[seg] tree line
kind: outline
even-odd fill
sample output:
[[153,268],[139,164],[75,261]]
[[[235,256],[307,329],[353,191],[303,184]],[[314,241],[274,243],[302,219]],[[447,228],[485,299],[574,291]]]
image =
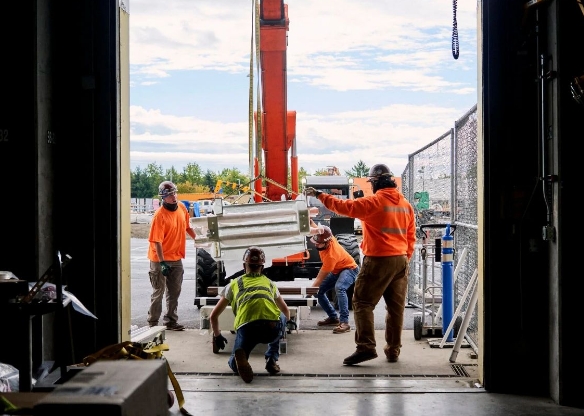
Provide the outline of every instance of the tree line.
[[[208,169],[204,172],[198,163],[188,163],[179,173],[174,166],[165,170],[154,162],[148,164],[145,168],[137,167],[131,174],[131,198],[156,198],[158,194],[158,186],[162,181],[169,180],[176,184],[179,193],[197,193],[214,192],[219,180],[224,184],[238,184],[239,188],[249,186],[251,179],[247,173],[243,173],[237,168],[226,168],[216,173]],[[349,177],[365,177],[370,170],[361,159],[360,161],[344,174]],[[331,174],[331,168],[327,167],[316,171],[313,175],[322,176]],[[301,167],[298,174],[298,183],[309,174],[305,169]],[[291,183],[289,172],[288,179],[288,188]]]

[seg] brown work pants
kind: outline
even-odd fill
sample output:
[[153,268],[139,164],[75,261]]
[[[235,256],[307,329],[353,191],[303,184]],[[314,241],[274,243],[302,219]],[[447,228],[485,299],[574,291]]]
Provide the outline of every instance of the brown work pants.
[[159,320],[162,313],[162,302],[165,294],[166,312],[163,317],[163,325],[172,325],[177,323],[178,319],[178,300],[181,292],[184,272],[182,260],[165,262],[170,266],[171,270],[169,276],[164,276],[161,271],[161,267],[159,262],[150,261],[149,279],[153,290],[151,296],[151,302],[148,314],[148,322],[150,326],[159,324]]
[[407,291],[409,263],[406,255],[400,256],[373,257],[369,256],[364,257],[361,269],[354,286],[353,302],[354,318],[356,327],[355,340],[357,352],[376,352],[374,318],[374,310],[383,295],[386,305],[385,332],[386,345],[384,349],[387,356],[390,351],[398,351],[401,346],[401,336],[403,325],[405,302]]

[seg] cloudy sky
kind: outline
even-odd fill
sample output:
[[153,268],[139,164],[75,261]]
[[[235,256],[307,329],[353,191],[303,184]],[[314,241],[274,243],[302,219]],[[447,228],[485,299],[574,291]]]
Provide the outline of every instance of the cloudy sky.
[[[297,111],[296,139],[299,165],[310,173],[334,164],[344,173],[362,159],[366,164],[385,163],[399,176],[405,168],[408,156],[441,136],[477,102],[476,1],[470,0],[458,1],[457,20],[461,55],[455,60],[452,53],[453,0],[389,0],[385,1],[309,0],[287,0],[290,21],[287,55],[288,87],[288,109]],[[235,168],[249,174],[249,75],[253,12],[253,0],[132,0],[130,4],[131,126],[131,170],[154,163],[167,169],[173,166],[179,171],[188,163],[197,163],[204,170],[218,172],[225,168]]]

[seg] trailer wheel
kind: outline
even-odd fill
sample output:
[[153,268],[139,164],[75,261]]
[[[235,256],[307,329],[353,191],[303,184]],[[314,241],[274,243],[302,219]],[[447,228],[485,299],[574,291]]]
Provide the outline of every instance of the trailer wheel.
[[361,256],[360,252],[359,245],[357,238],[354,234],[339,234],[335,236],[340,245],[353,257],[357,265],[361,266]]
[[197,248],[197,278],[196,280],[197,284],[196,297],[203,297],[208,296],[207,289],[210,286],[225,286],[227,282],[225,269],[222,261],[217,262],[207,251],[201,248]]
[[414,316],[413,326],[414,328],[414,336],[415,340],[421,340],[422,336],[422,323],[421,316]]
[[[359,245],[357,238],[354,234],[339,234],[335,236],[340,245],[353,257],[357,265],[361,266],[361,256],[360,252]],[[354,284],[348,288],[347,292],[348,302],[348,306],[349,310],[353,310],[352,299],[354,288]],[[327,295],[334,307],[338,310],[338,303],[335,291],[331,290]]]

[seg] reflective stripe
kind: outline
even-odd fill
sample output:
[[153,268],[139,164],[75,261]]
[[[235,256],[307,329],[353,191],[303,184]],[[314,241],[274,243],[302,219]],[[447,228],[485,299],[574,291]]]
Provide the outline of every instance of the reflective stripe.
[[230,303],[235,316],[234,328],[238,328],[243,324],[258,320],[278,320],[280,313],[279,309],[274,298],[277,292],[277,287],[265,275],[254,276],[244,275],[235,280],[238,283],[231,283],[233,294],[233,298]]
[[255,292],[257,293],[247,294],[243,293],[239,294],[236,300],[236,303],[238,307],[242,304],[251,300],[256,299],[265,299],[275,304],[275,302],[273,298],[273,295],[269,294],[265,294],[259,293]]
[[408,214],[412,211],[409,210],[411,209],[407,207],[391,206],[385,206],[384,209],[385,212],[389,212],[402,213]]

